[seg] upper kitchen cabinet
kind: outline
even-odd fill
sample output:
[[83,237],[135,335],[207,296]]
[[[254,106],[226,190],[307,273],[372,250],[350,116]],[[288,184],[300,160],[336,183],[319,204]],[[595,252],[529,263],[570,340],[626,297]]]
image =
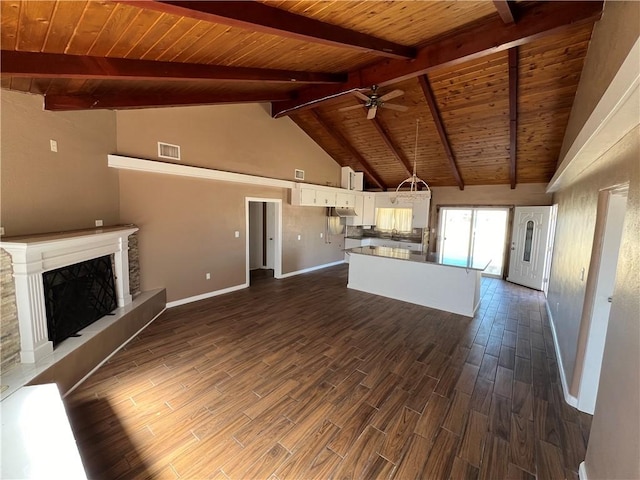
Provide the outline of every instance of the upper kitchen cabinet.
[[329,187],[323,187],[305,184],[296,184],[296,186],[291,189],[291,204],[298,206],[310,206],[335,207],[337,198],[336,189]]
[[375,224],[375,194],[371,193],[355,194],[355,211],[357,215],[354,217],[346,217],[346,225],[359,226],[367,225],[368,226]]
[[375,194],[371,193],[366,193],[362,195],[363,204],[362,211],[362,225],[375,225]]
[[421,198],[413,201],[412,204],[412,228],[428,228],[429,213],[430,201],[429,197],[425,196],[425,198]]
[[352,193],[348,193],[338,192],[336,195],[336,207],[347,208],[356,208],[356,194]]

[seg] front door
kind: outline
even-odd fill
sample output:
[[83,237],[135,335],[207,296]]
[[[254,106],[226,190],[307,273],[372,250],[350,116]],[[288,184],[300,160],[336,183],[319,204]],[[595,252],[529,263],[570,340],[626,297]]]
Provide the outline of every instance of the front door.
[[544,285],[548,280],[548,272],[546,272],[546,257],[549,250],[551,216],[552,206],[535,206],[533,207],[515,207],[511,247],[511,253],[507,281],[538,290],[543,290]]

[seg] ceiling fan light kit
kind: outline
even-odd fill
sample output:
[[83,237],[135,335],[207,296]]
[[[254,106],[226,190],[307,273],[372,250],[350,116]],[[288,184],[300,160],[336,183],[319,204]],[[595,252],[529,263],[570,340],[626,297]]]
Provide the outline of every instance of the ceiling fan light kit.
[[404,111],[408,110],[408,107],[403,105],[387,103],[388,100],[404,95],[404,91],[397,89],[389,92],[383,95],[379,95],[377,92],[378,86],[374,84],[371,88],[371,95],[369,96],[365,95],[358,91],[354,91],[352,94],[364,102],[363,104],[344,107],[338,110],[342,112],[362,108],[367,108],[367,119],[374,119],[379,108],[386,108],[398,111]]

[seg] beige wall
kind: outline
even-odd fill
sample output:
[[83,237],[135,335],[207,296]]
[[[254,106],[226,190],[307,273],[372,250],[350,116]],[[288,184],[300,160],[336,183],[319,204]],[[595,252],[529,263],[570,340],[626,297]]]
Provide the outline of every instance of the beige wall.
[[121,111],[117,112],[118,126],[118,154],[165,161],[157,156],[157,141],[180,145],[182,160],[176,163],[289,180],[294,180],[294,168],[305,170],[305,182],[325,185],[340,186],[340,166],[288,118],[274,119],[270,117],[266,106],[258,104],[243,104],[194,107],[180,107]]
[[630,186],[625,223],[618,267],[604,354],[597,401],[586,459],[586,468],[590,479],[640,478],[640,258],[640,139],[640,130],[636,129],[634,138],[626,139],[630,144],[628,149],[621,147],[621,152],[627,150]]
[[586,281],[580,279],[580,269],[589,270],[595,225],[599,190],[629,181],[630,185],[623,237],[616,277],[616,283],[608,330],[598,396],[588,451],[587,470],[591,479],[618,478],[640,478],[640,432],[640,381],[638,370],[640,363],[640,306],[640,269],[638,233],[640,229],[640,129],[636,128],[628,134],[595,164],[578,183],[557,194],[555,199],[558,203],[558,219],[548,297],[548,301],[555,325],[566,377],[571,382],[576,362],[576,349],[585,294]]
[[576,94],[559,157],[558,165],[562,160],[614,77],[625,58],[638,37],[637,29],[640,24],[640,2],[634,1],[615,1],[607,0],[601,20],[596,23]]
[[[281,199],[283,204],[283,239],[282,274],[342,260],[342,240],[336,237],[334,243],[328,244],[319,235],[325,231],[325,209],[310,207],[294,207],[289,204],[288,190],[144,173],[120,171],[121,222],[139,224],[141,282],[143,290],[162,286],[167,288],[168,301],[174,301],[245,283],[246,265],[245,197],[272,198]],[[117,112],[118,154],[157,159],[157,140],[180,145],[184,164],[292,180],[295,167],[305,170],[307,182],[321,184],[338,184],[341,168],[289,119],[273,120],[260,104],[227,106],[168,108]],[[240,238],[233,237],[235,230],[240,232]],[[211,273],[211,280],[204,279],[207,272]]]
[[[108,168],[106,155],[116,150],[116,114],[108,111],[54,112],[43,111],[43,96],[1,90],[1,203],[1,222],[7,236],[95,227],[95,219],[102,219],[105,225],[118,224],[119,206],[117,172]],[[58,153],[50,152],[50,138],[58,142]]]
[[431,234],[430,239],[430,250],[435,251],[436,246],[438,222],[438,206],[452,206],[456,205],[475,206],[512,206],[551,205],[552,195],[545,192],[546,184],[535,183],[533,184],[518,184],[514,190],[507,185],[467,186],[462,191],[457,187],[433,187],[431,200],[430,223]]
[[[576,361],[576,347],[585,293],[586,282],[580,281],[580,270],[589,271],[599,190],[624,182],[629,182],[629,194],[622,242],[602,366],[597,402],[585,462],[587,479],[640,479],[640,355],[640,261],[639,256],[640,202],[640,131],[637,126],[600,158],[575,181],[553,197],[559,205],[557,228],[548,299],[556,329],[566,376],[570,383]],[[568,149],[640,34],[640,5],[636,2],[607,2],[603,16],[594,31],[563,145],[563,153]]]
[[[120,176],[121,208],[121,221],[139,225],[139,250],[142,291],[164,286],[167,290],[167,301],[174,301],[246,283],[246,260],[245,197],[282,199],[283,205],[283,261],[282,272],[286,273],[341,260],[342,240],[337,238],[335,243],[326,245],[320,237],[325,227],[325,212],[323,208],[307,207],[294,207],[288,204],[288,192],[283,189],[239,185],[230,183],[127,171],[121,171]],[[205,280],[205,273],[211,273],[211,280]],[[240,231],[240,237],[235,239],[234,232]]]

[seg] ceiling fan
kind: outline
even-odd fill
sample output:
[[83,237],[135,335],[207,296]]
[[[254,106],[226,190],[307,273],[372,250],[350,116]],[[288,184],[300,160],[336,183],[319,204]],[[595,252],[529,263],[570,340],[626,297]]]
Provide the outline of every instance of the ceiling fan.
[[404,91],[397,89],[382,95],[377,94],[378,85],[373,85],[371,89],[371,95],[368,96],[358,91],[352,92],[356,97],[365,102],[362,104],[340,108],[339,111],[347,111],[365,107],[367,110],[367,119],[373,119],[376,115],[378,108],[387,108],[389,109],[403,112],[409,109],[407,106],[387,103],[388,100],[395,98],[404,94]]

